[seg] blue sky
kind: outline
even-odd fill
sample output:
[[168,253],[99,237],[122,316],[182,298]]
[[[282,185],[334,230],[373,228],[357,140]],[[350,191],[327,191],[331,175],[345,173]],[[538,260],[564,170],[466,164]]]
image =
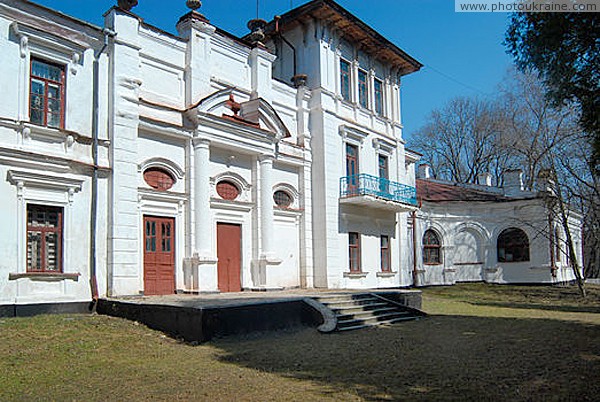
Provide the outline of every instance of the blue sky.
[[[493,94],[512,62],[502,44],[509,16],[505,13],[454,13],[454,0],[337,0],[340,4],[425,65],[421,71],[405,77],[402,86],[402,102],[405,136],[410,142],[410,136],[424,124],[431,110],[442,107],[449,99],[458,96],[487,96]],[[215,25],[238,36],[247,33],[246,22],[256,16],[257,5],[256,0],[204,0],[200,11]],[[177,19],[188,11],[183,0],[139,0],[139,5],[132,10],[147,22],[169,32],[174,32]],[[34,0],[35,2],[98,25],[104,24],[102,14],[115,4],[117,0]],[[304,0],[259,0],[259,17],[267,20],[305,2]]]

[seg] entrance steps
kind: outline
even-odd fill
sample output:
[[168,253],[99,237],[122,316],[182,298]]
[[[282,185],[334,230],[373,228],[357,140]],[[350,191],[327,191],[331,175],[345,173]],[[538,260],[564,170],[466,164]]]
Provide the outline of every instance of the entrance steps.
[[416,309],[411,308],[373,293],[364,293],[347,294],[325,295],[312,298],[329,309],[334,313],[337,323],[335,330],[340,331],[345,331],[365,328],[378,325],[397,323],[398,322],[417,319],[425,315],[424,313]]

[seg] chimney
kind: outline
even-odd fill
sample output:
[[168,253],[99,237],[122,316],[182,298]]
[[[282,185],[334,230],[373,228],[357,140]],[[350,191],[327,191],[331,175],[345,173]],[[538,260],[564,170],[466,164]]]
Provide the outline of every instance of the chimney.
[[492,186],[492,176],[490,173],[484,172],[482,173],[480,173],[477,177],[478,183],[479,185],[488,186]]
[[422,179],[428,179],[432,178],[432,174],[431,167],[429,164],[423,163],[418,166],[417,178]]
[[517,195],[523,191],[523,179],[522,177],[523,173],[521,169],[509,169],[504,172],[503,177],[504,186],[503,187],[506,195]]

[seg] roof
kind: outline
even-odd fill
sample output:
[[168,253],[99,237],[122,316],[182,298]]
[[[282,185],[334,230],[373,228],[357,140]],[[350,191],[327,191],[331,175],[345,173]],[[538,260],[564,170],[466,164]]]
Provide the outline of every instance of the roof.
[[451,201],[471,201],[498,202],[513,201],[516,199],[507,197],[501,194],[469,188],[451,183],[441,183],[437,181],[416,179],[417,197],[420,201],[438,202]]
[[[304,24],[313,18],[325,21],[344,34],[345,38],[352,42],[359,43],[364,50],[383,62],[392,64],[399,69],[402,76],[418,71],[423,65],[351,13],[332,0],[313,0],[282,15],[279,21],[280,28],[285,31],[291,29],[299,24]],[[275,20],[269,22],[265,30],[266,35],[275,33]]]

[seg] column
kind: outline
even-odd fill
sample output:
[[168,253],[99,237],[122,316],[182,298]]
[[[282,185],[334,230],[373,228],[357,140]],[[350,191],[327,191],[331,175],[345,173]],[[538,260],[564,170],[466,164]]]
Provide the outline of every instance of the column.
[[272,175],[273,155],[263,155],[259,158],[260,166],[260,197],[261,219],[261,259],[269,261],[274,257],[273,240],[273,221],[274,215],[273,208],[272,185]]
[[210,212],[210,194],[209,153],[209,141],[204,139],[195,139],[193,143],[194,145],[194,164],[195,210],[194,214],[195,220],[195,250],[201,260],[208,259],[212,255],[211,250],[212,226]]

